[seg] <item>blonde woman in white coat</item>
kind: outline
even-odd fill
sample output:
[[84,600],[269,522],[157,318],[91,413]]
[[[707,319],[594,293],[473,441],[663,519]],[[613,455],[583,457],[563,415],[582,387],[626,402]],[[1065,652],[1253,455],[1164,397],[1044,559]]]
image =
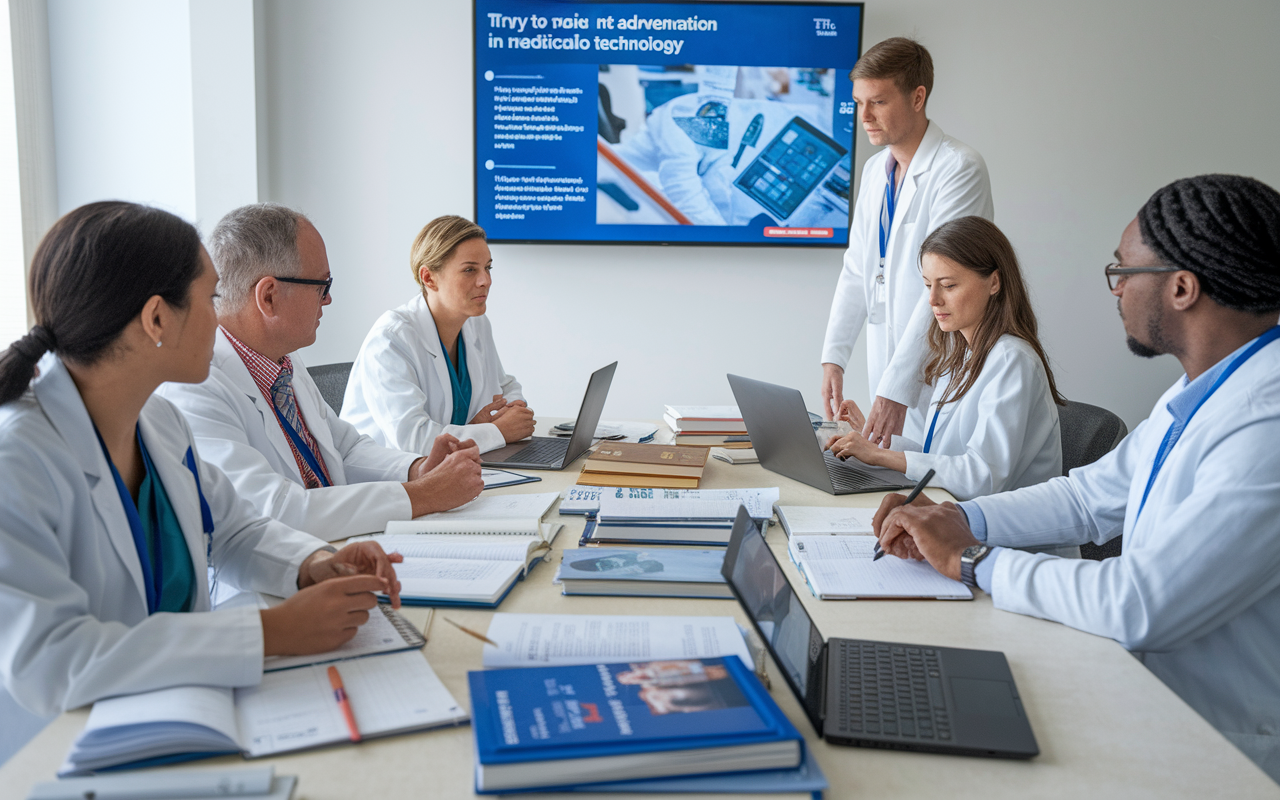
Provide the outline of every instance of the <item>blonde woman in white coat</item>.
[[[920,262],[933,320],[927,335],[930,354],[923,375],[935,387],[923,430],[912,430],[892,439],[890,450],[878,448],[857,432],[828,442],[835,455],[897,470],[916,481],[932,468],[937,474],[931,482],[963,500],[1037,484],[1062,474],[1061,439],[1057,407],[1066,401],[1057,391],[1047,359],[1037,337],[1037,324],[1012,246],[995,225],[982,217],[968,216],[943,224],[921,243]],[[856,421],[857,408],[846,402],[848,414]]]
[[492,260],[483,229],[462,217],[444,216],[429,222],[416,237],[411,252],[411,266],[420,294],[401,306],[384,313],[369,332],[354,363],[339,416],[382,445],[412,452],[429,452],[436,437],[445,432],[461,440],[474,439],[482,454],[533,435],[535,417],[522,398],[520,384],[503,369],[485,312],[491,285]]
[[[261,679],[264,655],[322,653],[351,638],[376,602],[376,591],[399,595],[391,560],[377,545],[358,544],[336,552],[321,540],[258,515],[218,469],[201,461],[190,430],[176,408],[152,392],[164,381],[199,382],[207,375],[217,321],[213,305],[217,276],[193,226],[166,212],[123,202],[102,202],[75,209],[52,226],[32,259],[30,282],[37,326],[0,356],[0,619],[0,677],[19,704],[37,714],[51,714],[107,697],[191,683],[227,687],[254,685]],[[219,582],[289,598],[270,611],[247,608],[210,613],[209,566]]]

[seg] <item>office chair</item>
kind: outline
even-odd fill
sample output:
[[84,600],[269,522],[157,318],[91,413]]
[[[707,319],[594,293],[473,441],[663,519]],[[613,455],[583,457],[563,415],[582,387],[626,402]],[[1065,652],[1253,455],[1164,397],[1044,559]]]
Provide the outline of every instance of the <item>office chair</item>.
[[353,362],[341,362],[331,364],[307,367],[308,373],[316,384],[323,398],[335,413],[340,413],[350,372],[353,366]]
[[[1128,433],[1127,426],[1117,415],[1103,408],[1075,401],[1068,401],[1066,405],[1059,408],[1059,413],[1064,475],[1074,468],[1094,462],[1112,450]],[[1081,546],[1081,556],[1095,561],[1120,555],[1122,548],[1122,537],[1118,536],[1101,546],[1090,543]]]

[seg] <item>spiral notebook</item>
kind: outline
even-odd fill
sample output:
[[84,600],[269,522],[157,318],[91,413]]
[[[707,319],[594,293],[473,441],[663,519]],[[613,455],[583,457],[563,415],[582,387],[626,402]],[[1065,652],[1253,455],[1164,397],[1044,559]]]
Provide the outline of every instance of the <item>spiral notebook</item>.
[[440,534],[484,534],[533,536],[549,542],[553,527],[541,521],[559,497],[559,492],[482,496],[457,509],[425,515],[410,521],[389,521],[384,532],[389,535]]
[[355,636],[339,648],[325,653],[300,656],[271,656],[264,659],[264,672],[269,672],[360,657],[370,655],[422,648],[426,643],[426,639],[409,620],[386,604],[380,604],[376,607],[381,613],[371,612],[368,621],[359,627]]

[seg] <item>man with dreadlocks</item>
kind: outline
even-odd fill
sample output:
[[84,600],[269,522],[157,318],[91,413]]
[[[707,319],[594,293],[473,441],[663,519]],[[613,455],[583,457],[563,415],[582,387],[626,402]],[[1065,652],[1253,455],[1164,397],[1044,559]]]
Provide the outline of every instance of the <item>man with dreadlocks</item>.
[[[1253,178],[1209,175],[1177,181],[1155,192],[1125,230],[1107,275],[1132,351],[1142,357],[1173,354],[1187,372],[1159,400],[1148,418],[1101,460],[1043,484],[962,503],[934,505],[925,498],[905,507],[899,494],[886,499],[874,521],[882,548],[895,555],[927,559],[940,572],[988,591],[998,608],[1052,620],[1120,642],[1272,777],[1280,781],[1280,341],[1280,193]],[[1124,534],[1123,555],[1099,562],[1029,553],[1009,548],[1105,542]]]

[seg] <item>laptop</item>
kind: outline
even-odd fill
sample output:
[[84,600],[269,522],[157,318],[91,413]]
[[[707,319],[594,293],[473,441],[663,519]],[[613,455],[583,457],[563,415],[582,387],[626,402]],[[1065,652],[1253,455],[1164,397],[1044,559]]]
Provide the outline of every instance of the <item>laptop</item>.
[[890,491],[913,487],[915,483],[900,472],[865,464],[855,459],[843,461],[819,445],[800,391],[730,374],[728,378],[759,462],[764,468],[835,495],[855,493]]
[[1031,758],[1039,751],[1005,656],[997,652],[898,643],[822,637],[744,506],[739,509],[721,571],[818,734],[833,744],[993,757]]
[[568,465],[589,449],[603,409],[617,364],[616,361],[592,373],[572,434],[568,439],[548,437],[534,437],[530,440],[517,442],[482,455],[482,465],[488,467],[513,467],[527,469],[560,470]]

